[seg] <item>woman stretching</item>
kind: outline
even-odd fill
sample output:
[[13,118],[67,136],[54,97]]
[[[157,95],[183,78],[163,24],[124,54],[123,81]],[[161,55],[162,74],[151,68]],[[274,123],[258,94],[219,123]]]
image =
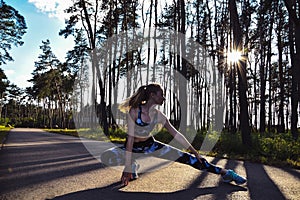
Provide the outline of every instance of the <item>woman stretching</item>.
[[[124,103],[120,105],[120,109],[123,110],[128,111],[128,129],[126,142],[123,147],[114,147],[105,151],[101,156],[101,161],[106,164],[111,165],[126,165],[122,174],[121,181],[124,186],[128,185],[129,181],[138,178],[137,171],[140,165],[134,160],[138,157],[145,155],[152,155],[161,158],[171,160],[189,165],[200,170],[206,170],[209,172],[221,175],[224,182],[229,182],[233,181],[237,184],[242,184],[246,183],[246,179],[233,171],[221,168],[210,163],[200,155],[184,136],[173,127],[167,118],[162,112],[155,108],[156,105],[162,105],[165,100],[162,87],[158,84],[154,83],[140,87],[137,92],[127,99]],[[184,152],[169,145],[156,141],[150,133],[153,129],[160,122],[174,138],[177,141],[184,147],[190,151],[191,153]]]

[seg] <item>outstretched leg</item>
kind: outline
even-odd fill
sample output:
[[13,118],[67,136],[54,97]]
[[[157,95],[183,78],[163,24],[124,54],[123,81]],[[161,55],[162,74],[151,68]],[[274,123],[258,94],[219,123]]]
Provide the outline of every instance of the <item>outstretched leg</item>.
[[178,162],[189,165],[197,169],[202,170],[206,170],[209,172],[217,174],[221,174],[222,170],[223,169],[210,163],[205,159],[203,158],[201,164],[198,160],[194,155],[186,152],[184,152],[176,148],[171,146],[154,140],[151,146],[145,148],[145,153],[151,153],[151,155],[161,158]]
[[201,162],[192,154],[185,152],[182,151],[176,148],[171,146],[154,140],[151,145],[145,148],[145,153],[150,153],[155,156],[161,158],[171,160],[192,166],[193,167],[200,170],[205,170],[212,173],[222,175],[223,181],[225,182],[229,182],[234,181],[238,184],[242,184],[246,182],[245,178],[239,175],[232,170],[230,170],[224,169],[208,162],[206,159],[202,158]]
[[105,165],[112,166],[116,166],[123,165],[125,161],[125,148],[123,147],[113,147],[109,149],[108,149],[101,154],[100,159],[101,157],[101,162],[105,164]]

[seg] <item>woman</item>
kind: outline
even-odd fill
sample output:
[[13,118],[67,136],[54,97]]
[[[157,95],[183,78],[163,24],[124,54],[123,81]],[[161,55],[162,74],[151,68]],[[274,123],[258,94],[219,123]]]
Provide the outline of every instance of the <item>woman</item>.
[[[139,166],[136,161],[136,157],[150,154],[165,159],[172,160],[189,165],[200,170],[206,170],[213,173],[222,175],[223,181],[228,182],[235,181],[236,184],[241,184],[246,183],[246,179],[243,177],[237,174],[232,170],[227,170],[214,165],[210,163],[200,155],[184,136],[173,127],[167,118],[162,112],[155,108],[156,105],[162,105],[165,100],[162,88],[159,84],[153,83],[140,87],[137,92],[127,99],[124,103],[120,105],[120,110],[128,112],[128,129],[127,138],[124,147],[114,147],[104,152],[101,156],[102,162],[109,165],[120,165],[125,164],[125,166],[121,179],[122,184],[128,185],[129,181],[138,177],[137,172]],[[150,133],[153,129],[155,125],[161,123],[166,129],[180,144],[191,152],[191,153],[184,152],[169,145],[157,141],[152,137]]]

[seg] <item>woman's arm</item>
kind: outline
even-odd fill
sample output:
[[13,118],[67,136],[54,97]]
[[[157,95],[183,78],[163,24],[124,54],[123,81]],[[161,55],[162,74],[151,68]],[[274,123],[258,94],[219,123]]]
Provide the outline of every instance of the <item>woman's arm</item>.
[[133,136],[128,135],[127,138],[126,148],[125,155],[125,167],[122,174],[121,181],[124,186],[127,186],[129,182],[132,177],[132,166],[131,168],[132,160],[132,150],[134,138]]
[[201,163],[202,162],[201,159],[202,157],[197,151],[183,135],[178,131],[175,128],[166,117],[167,116],[163,115],[164,120],[164,126],[167,130],[174,138],[177,141],[185,148],[191,151],[191,153],[195,155],[198,159]]
[[127,120],[128,127],[127,138],[125,156],[125,167],[122,174],[121,181],[125,186],[129,184],[128,183],[132,177],[132,166],[131,168],[132,160],[132,151],[134,140],[134,122],[132,118],[132,110],[130,110]]

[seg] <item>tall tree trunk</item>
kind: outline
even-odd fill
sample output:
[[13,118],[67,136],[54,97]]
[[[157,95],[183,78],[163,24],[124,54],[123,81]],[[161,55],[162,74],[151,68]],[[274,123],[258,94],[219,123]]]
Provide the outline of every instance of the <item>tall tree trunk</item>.
[[267,22],[265,10],[264,3],[262,0],[259,7],[258,15],[259,15],[258,25],[259,24],[258,28],[259,40],[259,53],[258,57],[259,61],[259,69],[260,89],[260,98],[259,117],[260,115],[259,124],[259,130],[260,134],[261,134],[265,133],[266,129],[266,103],[267,99],[266,90],[267,74],[268,76],[267,70],[266,59],[267,55],[266,51],[269,51],[267,50],[266,41],[267,35],[265,29],[266,31],[265,25],[266,27],[268,22]]
[[278,22],[280,23],[277,31],[278,31],[277,36],[278,41],[277,45],[278,49],[278,59],[279,77],[280,90],[279,95],[279,117],[278,115],[279,121],[279,125],[277,131],[281,133],[283,133],[285,130],[284,111],[284,93],[285,95],[284,88],[284,84],[285,82],[283,78],[283,57],[283,45],[282,36],[281,38],[283,28],[282,27],[282,23]]
[[[269,113],[268,120],[268,129],[269,133],[272,129],[272,125],[275,124],[271,121],[275,119],[275,118],[272,112],[273,112],[273,106],[272,102],[273,100],[272,95],[273,89],[273,85],[272,81],[274,76],[273,76],[272,59],[271,60],[273,52],[272,51],[272,38],[274,22],[274,12],[271,12],[270,20],[267,22],[270,24],[268,30],[268,35],[265,37],[269,38],[266,42],[267,46],[266,53],[266,68],[267,68],[269,73],[268,73],[265,75],[269,74],[269,90],[268,88],[269,93],[269,97],[268,101],[269,107],[268,115]],[[269,9],[272,10],[272,8]],[[275,100],[274,102],[276,102]]]
[[[296,1],[288,0],[284,0],[286,6],[289,14],[290,25],[289,34],[291,56],[292,70],[292,85],[291,108],[291,131],[294,139],[297,139],[299,134],[298,131],[297,127],[298,121],[298,106],[300,99],[300,80],[299,76],[300,70],[300,19],[299,14],[300,8],[300,4],[299,0],[297,3],[298,7],[296,5]],[[294,46],[295,43],[295,48]]]
[[[95,109],[97,112],[97,99],[95,91],[96,91],[96,87],[94,85],[96,81],[94,75],[96,75],[98,80],[98,84],[100,92],[100,96],[101,100],[100,99],[101,121],[101,125],[103,126],[103,130],[105,135],[108,135],[108,131],[107,114],[106,110],[105,93],[105,86],[102,80],[100,70],[98,65],[99,61],[97,57],[96,50],[96,26],[95,26],[97,21],[98,1],[96,1],[94,19],[95,23],[93,27],[88,12],[85,1],[81,0],[80,2],[83,10],[84,19],[87,26],[86,30],[88,35],[89,39],[90,46],[92,50],[92,67],[93,77],[92,95],[93,111],[92,116],[96,115]],[[92,123],[93,125],[93,120]]]
[[[149,38],[148,43],[148,47],[147,52],[148,50],[147,61],[147,72],[146,83],[147,85],[149,80],[150,66],[150,61],[152,48],[151,50],[150,45],[152,41],[151,38],[150,40],[151,34],[152,18],[153,0],[151,0],[150,3],[149,19],[148,30],[148,36]],[[153,74],[152,79],[156,79],[154,78],[155,74]]]
[[[179,71],[183,77],[187,80],[187,64],[185,58],[186,58],[186,54],[185,27],[186,23],[185,0],[180,0],[178,4],[179,8],[179,19],[180,23],[179,28],[179,32],[183,35],[179,38],[180,46],[181,51],[177,53],[182,54],[180,55],[180,59],[178,59]],[[182,131],[185,133],[187,125],[187,84],[184,80],[183,82],[179,82],[179,94],[181,110],[181,121],[180,119]]]
[[[242,141],[244,145],[250,146],[252,145],[251,134],[251,130],[249,124],[248,104],[246,92],[247,92],[247,87],[246,66],[246,62],[242,60],[240,60],[238,64],[239,64],[239,69],[237,70],[238,76],[238,91],[239,95],[240,117],[240,127],[242,135]],[[235,0],[229,0],[230,19],[233,31],[234,43],[234,48],[236,48],[241,51],[243,47],[242,38],[242,30],[239,21],[236,4]]]

